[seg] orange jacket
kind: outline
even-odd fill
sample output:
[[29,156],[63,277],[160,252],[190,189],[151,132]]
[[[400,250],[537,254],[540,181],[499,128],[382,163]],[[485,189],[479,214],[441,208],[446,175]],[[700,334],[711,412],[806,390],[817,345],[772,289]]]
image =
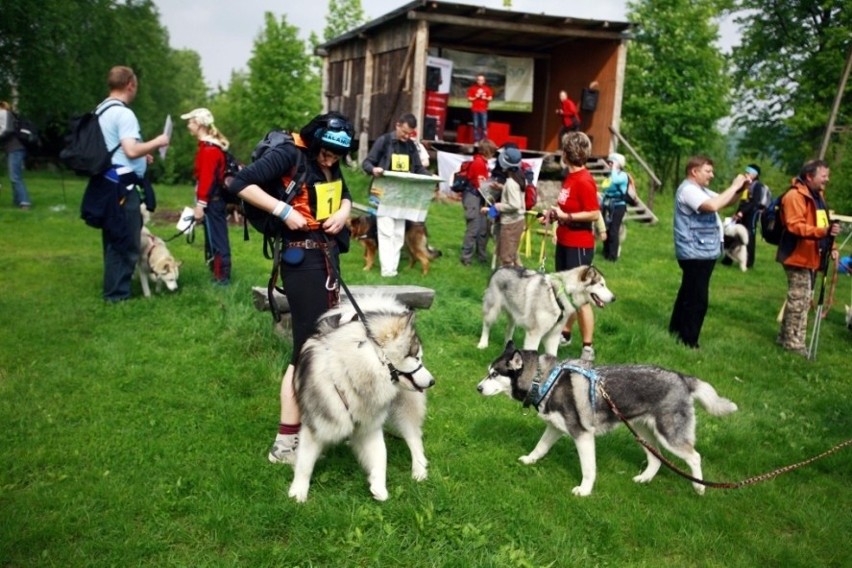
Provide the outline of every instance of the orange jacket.
[[794,238],[790,240],[788,235],[784,236],[776,254],[776,260],[787,266],[816,270],[820,268],[820,251],[821,240],[828,236],[829,229],[827,211],[823,222],[818,225],[818,204],[808,187],[798,179],[793,179],[790,190],[782,197],[781,218],[785,225],[786,231]]

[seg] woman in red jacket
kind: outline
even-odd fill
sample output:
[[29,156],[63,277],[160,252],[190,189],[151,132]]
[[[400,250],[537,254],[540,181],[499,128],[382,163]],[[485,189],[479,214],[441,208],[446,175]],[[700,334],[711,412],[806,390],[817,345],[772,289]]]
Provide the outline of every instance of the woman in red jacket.
[[187,122],[188,130],[198,141],[194,172],[196,201],[194,215],[196,222],[204,221],[205,235],[205,260],[212,272],[214,283],[222,285],[230,284],[231,260],[227,220],[227,205],[225,199],[226,189],[224,185],[225,153],[229,146],[229,141],[215,128],[213,114],[207,108],[198,108],[180,116]]

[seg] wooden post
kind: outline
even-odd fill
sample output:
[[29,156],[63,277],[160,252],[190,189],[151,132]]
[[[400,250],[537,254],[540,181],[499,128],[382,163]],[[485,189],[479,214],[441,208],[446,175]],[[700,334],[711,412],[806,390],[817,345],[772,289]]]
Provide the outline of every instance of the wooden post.
[[838,113],[840,104],[842,100],[848,78],[850,74],[850,68],[852,68],[852,49],[851,47],[848,55],[845,68],[841,78],[831,112],[830,111],[829,121],[823,139],[818,156],[820,160],[824,159],[827,152],[827,149],[831,135],[834,131],[836,118]]

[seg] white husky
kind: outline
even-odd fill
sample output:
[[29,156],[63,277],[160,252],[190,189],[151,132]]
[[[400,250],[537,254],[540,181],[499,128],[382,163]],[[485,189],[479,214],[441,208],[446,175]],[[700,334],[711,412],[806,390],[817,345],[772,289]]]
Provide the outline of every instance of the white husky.
[[356,300],[365,317],[364,322],[349,304],[329,311],[319,320],[316,333],[306,341],[301,351],[294,379],[302,420],[293,481],[288,495],[300,502],[306,501],[315,463],[326,446],[350,439],[352,449],[367,474],[371,493],[376,500],[383,501],[388,498],[386,483],[387,456],[382,427],[387,420],[397,429],[409,447],[412,459],[412,477],[419,481],[427,478],[427,464],[422,441],[422,426],[426,405],[424,390],[436,382],[422,362],[422,347],[414,326],[414,313],[391,296],[367,296]]
[[608,289],[602,273],[593,266],[583,266],[569,270],[545,274],[526,269],[509,267],[498,269],[492,276],[483,298],[483,324],[478,349],[488,348],[490,329],[502,311],[506,311],[509,317],[509,323],[504,341],[512,339],[515,325],[522,327],[525,331],[524,349],[537,350],[543,340],[545,353],[556,356],[561,331],[569,317],[582,305],[592,303],[601,308],[615,300],[615,295]]
[[181,263],[175,260],[162,239],[152,234],[144,225],[141,230],[140,241],[140,255],[137,266],[144,297],[151,297],[149,280],[155,282],[157,293],[165,286],[170,292],[178,289],[179,268]]

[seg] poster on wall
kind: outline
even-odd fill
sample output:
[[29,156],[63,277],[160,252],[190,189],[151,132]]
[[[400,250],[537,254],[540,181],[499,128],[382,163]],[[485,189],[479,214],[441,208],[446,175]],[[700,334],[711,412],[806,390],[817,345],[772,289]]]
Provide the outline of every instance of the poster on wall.
[[467,90],[475,81],[477,75],[483,74],[494,92],[494,97],[488,108],[492,110],[523,112],[532,112],[534,68],[533,58],[507,57],[483,53],[476,53],[446,49],[442,49],[441,56],[453,62],[450,90],[449,107],[470,108],[470,102],[466,97]]

